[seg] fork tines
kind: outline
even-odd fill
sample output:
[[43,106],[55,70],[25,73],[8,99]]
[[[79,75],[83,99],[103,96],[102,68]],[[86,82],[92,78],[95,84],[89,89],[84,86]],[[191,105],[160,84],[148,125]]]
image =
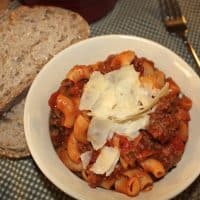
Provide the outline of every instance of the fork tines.
[[165,24],[167,29],[172,32],[178,32],[177,30],[178,28],[180,32],[181,31],[187,30],[187,23],[185,17],[182,15],[180,7],[177,0],[159,0],[161,9],[161,13]]
[[200,68],[200,60],[196,52],[189,41],[188,42],[187,34],[188,30],[187,27],[187,23],[185,18],[182,14],[177,0],[159,0],[161,9],[161,13],[166,27],[169,32],[177,35],[181,37],[185,45],[187,46],[188,50],[193,57],[198,67]]
[[162,10],[162,13],[164,20],[168,19],[166,20],[181,18],[182,16],[181,10],[179,4],[177,0],[158,0],[160,1],[160,5]]

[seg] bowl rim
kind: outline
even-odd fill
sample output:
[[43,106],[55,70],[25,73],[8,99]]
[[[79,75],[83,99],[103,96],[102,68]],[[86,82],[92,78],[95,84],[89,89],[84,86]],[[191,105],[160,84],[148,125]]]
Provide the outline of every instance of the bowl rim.
[[[200,80],[199,76],[197,74],[192,67],[191,67],[185,62],[183,58],[182,58],[173,51],[170,49],[164,46],[159,43],[152,40],[141,37],[131,35],[115,34],[107,34],[109,35],[104,35],[92,37],[81,41],[70,46],[66,48],[60,52],[55,56],[47,63],[46,63],[42,69],[38,74],[34,80],[30,88],[25,102],[24,113],[24,128],[26,140],[32,157],[35,162],[44,175],[49,179],[51,183],[52,183],[66,194],[74,198],[78,198],[80,200],[85,200],[85,198],[76,197],[78,196],[69,189],[68,190],[68,191],[60,186],[56,178],[46,171],[48,171],[46,166],[41,163],[43,163],[41,159],[37,153],[35,153],[35,149],[31,146],[31,141],[27,133],[28,129],[28,124],[26,119],[28,115],[28,104],[30,96],[31,93],[34,88],[39,76],[44,73],[47,69],[49,64],[50,65],[57,57],[57,56],[61,56],[66,49],[72,49],[88,43],[88,41],[92,42],[98,40],[107,39],[118,38],[122,38],[138,40],[149,43],[151,43],[151,45],[156,46],[171,54],[174,54],[179,60],[185,64],[185,66],[190,72],[194,76]],[[200,169],[199,171],[195,173],[188,179],[183,183],[181,187],[177,189],[176,194],[172,193],[167,197],[170,199],[176,196],[186,189],[199,175],[200,173]]]

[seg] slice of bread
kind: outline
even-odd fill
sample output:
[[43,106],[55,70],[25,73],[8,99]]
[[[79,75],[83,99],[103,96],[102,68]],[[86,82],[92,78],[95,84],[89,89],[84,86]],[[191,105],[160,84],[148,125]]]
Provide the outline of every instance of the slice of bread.
[[[24,99],[20,97],[24,97],[33,80],[42,67],[56,54],[68,46],[72,44],[88,37],[90,32],[88,23],[79,15],[71,11],[60,8],[39,6],[31,8],[23,6],[21,6],[12,11],[5,12],[0,18],[0,97],[0,155],[17,158],[26,156],[30,154],[26,142],[24,133],[23,122]],[[6,112],[14,105],[16,105],[8,112]],[[23,99],[20,103],[19,99]]]
[[7,20],[4,20],[0,25],[0,99],[0,115],[1,115],[15,104],[16,99],[26,90],[28,89],[36,75],[44,65],[46,63],[57,53],[68,46],[80,40],[88,37],[89,33],[89,24],[79,15],[71,11],[56,7],[50,7],[38,6],[31,8],[23,6],[20,6],[8,15]]
[[0,155],[2,156],[19,158],[20,157],[28,156],[30,154],[27,146],[24,133],[23,122],[23,114],[25,98],[20,103],[16,105],[7,113],[5,113],[0,121]]

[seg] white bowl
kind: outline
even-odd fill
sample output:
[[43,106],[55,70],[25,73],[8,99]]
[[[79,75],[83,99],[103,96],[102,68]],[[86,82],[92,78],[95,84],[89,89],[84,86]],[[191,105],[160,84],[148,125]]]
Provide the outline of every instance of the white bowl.
[[[200,160],[198,155],[200,155],[200,138],[199,129],[200,107],[200,80],[196,73],[192,70],[190,66],[174,53],[168,49],[152,41],[134,36],[114,35],[102,36],[85,40],[65,49],[57,55],[43,68],[34,81],[29,91],[26,101],[24,115],[24,125],[27,142],[33,157],[35,161],[41,170],[56,186],[69,195],[77,199],[86,200],[128,200],[132,199],[137,200],[144,200],[142,199],[155,200],[168,199],[173,197],[189,186],[200,173]],[[162,179],[155,184],[152,190],[146,193],[142,192],[136,197],[129,197],[123,194],[99,188],[93,189],[88,186],[87,183],[79,178],[66,168],[57,155],[50,140],[48,119],[50,110],[48,104],[49,96],[58,88],[60,83],[64,78],[68,70],[76,64],[91,64],[105,59],[108,55],[129,49],[134,50],[138,56],[148,58],[152,60],[158,68],[165,72],[167,76],[171,76],[180,86],[183,92],[192,99],[193,103],[191,114],[189,140],[186,147],[182,160],[178,163],[177,167],[170,172]]]

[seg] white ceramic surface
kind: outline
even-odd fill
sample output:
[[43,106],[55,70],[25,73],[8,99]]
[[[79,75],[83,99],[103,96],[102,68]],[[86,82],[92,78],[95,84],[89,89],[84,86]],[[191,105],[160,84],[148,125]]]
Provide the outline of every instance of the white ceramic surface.
[[[200,79],[191,68],[188,64],[183,61],[180,57],[168,49],[154,42],[139,37],[118,35],[109,35],[89,39],[78,43],[67,48],[54,57],[40,72],[34,81],[29,91],[26,101],[24,115],[24,123],[27,142],[33,157],[35,161],[41,170],[55,185],[66,193],[77,199],[86,200],[128,200],[132,199],[137,200],[160,200],[171,198],[179,193],[189,186],[200,173],[200,138],[199,129],[200,107]],[[154,61],[155,65],[160,69],[165,72],[167,76],[171,76],[180,86],[183,92],[193,100],[193,106],[191,111],[190,134],[188,142],[183,156],[177,167],[170,172],[163,179],[156,183],[151,191],[145,193],[141,192],[139,196],[132,198],[120,193],[99,188],[95,189],[90,188],[86,183],[75,175],[65,167],[56,154],[52,145],[49,134],[48,122],[49,114],[48,99],[51,94],[58,88],[60,83],[64,78],[68,70],[76,64],[91,64],[105,59],[108,55],[130,49],[134,50],[138,56],[146,57]]]

